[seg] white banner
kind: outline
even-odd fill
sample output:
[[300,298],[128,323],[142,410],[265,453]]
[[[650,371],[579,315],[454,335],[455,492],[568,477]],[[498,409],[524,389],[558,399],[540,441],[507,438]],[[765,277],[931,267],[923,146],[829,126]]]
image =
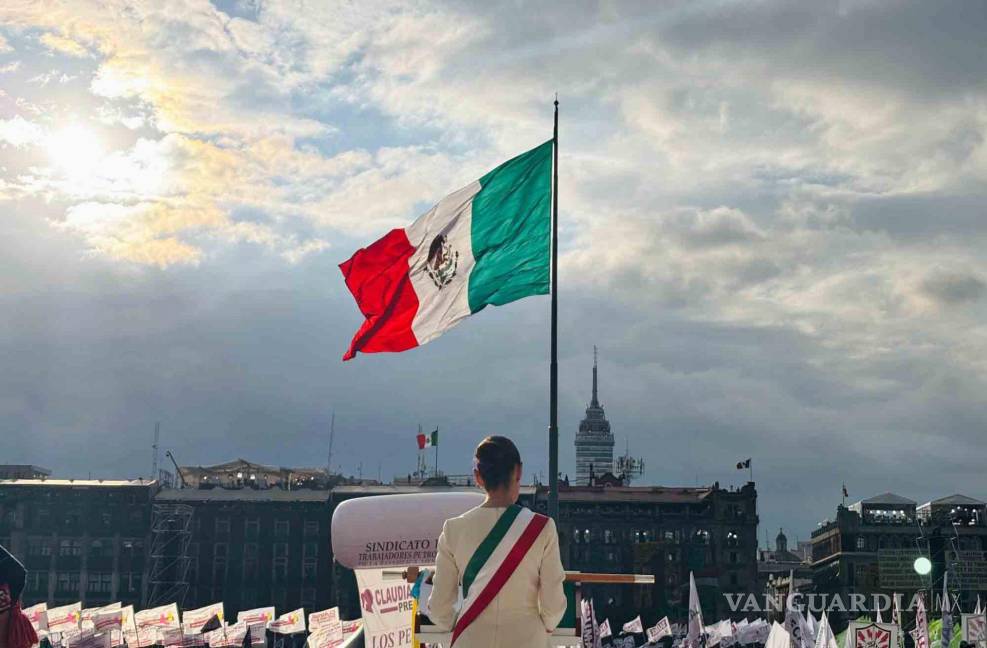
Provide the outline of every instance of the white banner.
[[47,612],[47,619],[49,632],[62,632],[78,630],[81,613],[81,601],[73,604],[49,609]]
[[644,631],[643,625],[639,614],[635,619],[626,623],[622,625],[623,632],[628,633],[643,633]]
[[121,629],[123,611],[119,608],[114,610],[108,610],[98,611],[92,618],[93,627],[95,632],[99,633],[110,632]]
[[265,628],[269,622],[274,620],[276,615],[275,607],[271,606],[238,612],[237,622],[243,622],[249,625],[264,624]]
[[268,629],[276,633],[287,634],[305,632],[305,612],[302,607],[297,610],[283,614],[268,625]]
[[600,638],[612,636],[612,633],[608,619],[607,619],[599,625],[599,634]]
[[412,632],[412,606],[411,585],[403,581],[383,580],[382,569],[356,569],[355,573],[359,592],[365,636],[364,640],[366,648],[410,648]]
[[669,620],[667,616],[661,619],[652,627],[647,629],[647,635],[649,643],[657,643],[662,638],[672,634]]
[[327,631],[330,635],[334,637],[338,634],[338,639],[342,639],[342,625],[340,619],[338,606],[325,610],[311,613],[308,618],[308,626],[311,633]]
[[183,611],[182,617],[183,627],[187,633],[197,632],[201,632],[202,628],[208,621],[214,617],[218,617],[220,623],[224,622],[224,604],[220,602],[192,610]]
[[30,621],[36,632],[48,632],[47,613],[47,603],[40,603],[22,610]]
[[171,604],[149,609],[139,611],[134,614],[135,624],[138,630],[149,628],[180,628],[180,618],[177,604],[173,603]]
[[[981,613],[975,613],[973,614],[962,614],[961,621],[962,639],[970,643],[987,641],[987,616]],[[979,596],[978,598],[978,608],[979,606]]]

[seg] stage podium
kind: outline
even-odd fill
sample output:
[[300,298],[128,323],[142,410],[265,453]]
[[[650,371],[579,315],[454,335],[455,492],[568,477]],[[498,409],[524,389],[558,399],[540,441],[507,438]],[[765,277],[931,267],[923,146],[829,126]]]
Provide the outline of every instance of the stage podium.
[[[481,504],[485,498],[480,491],[439,492],[384,495],[345,500],[337,506],[332,516],[331,535],[334,560],[350,569],[381,569],[386,577],[415,581],[420,566],[434,565],[438,541],[445,520],[459,515]],[[550,646],[581,646],[581,629],[579,625],[582,586],[592,584],[649,585],[654,584],[654,577],[649,575],[567,572],[565,582],[568,607],[559,628],[549,638]],[[440,644],[447,648],[451,633],[440,631],[425,619],[417,618],[413,620],[417,643]]]
[[[579,611],[581,602],[581,585],[588,584],[649,585],[654,584],[654,577],[650,575],[587,573],[567,570],[565,582],[568,604],[566,613],[555,632],[548,637],[548,646],[582,646],[582,636]],[[452,633],[430,626],[427,619],[419,615],[415,620],[415,641],[419,644],[438,644],[444,648],[448,648]],[[408,571],[414,573],[413,569]]]

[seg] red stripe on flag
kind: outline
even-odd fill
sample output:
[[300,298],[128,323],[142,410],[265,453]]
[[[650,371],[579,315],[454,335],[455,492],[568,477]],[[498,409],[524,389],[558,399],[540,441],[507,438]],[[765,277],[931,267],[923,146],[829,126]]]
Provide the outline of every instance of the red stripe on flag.
[[416,249],[411,246],[404,229],[395,229],[366,248],[358,250],[350,259],[339,266],[349,288],[366,320],[353,338],[350,346],[342,360],[351,360],[359,351],[364,353],[404,351],[419,345],[412,331],[412,322],[419,306],[419,301],[409,277],[409,260]]
[[462,633],[482,612],[492,601],[506,583],[528,551],[548,521],[548,517],[536,514],[523,532],[502,563],[472,605],[456,623],[450,643],[451,648]]

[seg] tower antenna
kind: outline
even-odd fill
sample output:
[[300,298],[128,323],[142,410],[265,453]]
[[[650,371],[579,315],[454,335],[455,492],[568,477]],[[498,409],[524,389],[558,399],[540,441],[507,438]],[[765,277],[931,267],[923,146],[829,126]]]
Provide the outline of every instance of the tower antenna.
[[152,445],[152,468],[151,479],[152,481],[158,478],[158,465],[159,459],[158,452],[159,444],[160,422],[155,423],[154,441]]

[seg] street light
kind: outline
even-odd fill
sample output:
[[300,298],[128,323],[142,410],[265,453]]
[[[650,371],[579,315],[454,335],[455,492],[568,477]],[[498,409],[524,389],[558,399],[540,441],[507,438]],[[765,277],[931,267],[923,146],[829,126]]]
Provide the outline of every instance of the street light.
[[929,574],[932,569],[932,564],[928,557],[920,556],[914,561],[913,566],[915,572],[920,575],[924,576]]

